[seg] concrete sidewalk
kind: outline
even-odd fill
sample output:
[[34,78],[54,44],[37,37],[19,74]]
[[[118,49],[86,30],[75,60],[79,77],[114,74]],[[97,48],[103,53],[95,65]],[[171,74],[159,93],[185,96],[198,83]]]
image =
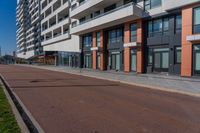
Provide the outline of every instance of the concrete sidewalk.
[[143,74],[127,73],[121,72],[107,71],[103,71],[83,69],[66,67],[50,66],[46,66],[40,65],[42,66],[34,65],[22,65],[25,66],[43,69],[69,73],[92,77],[114,81],[135,85],[143,87],[147,87],[152,89],[156,89],[166,91],[173,92],[190,95],[200,97],[200,78],[188,78],[176,76],[169,75],[153,74]]

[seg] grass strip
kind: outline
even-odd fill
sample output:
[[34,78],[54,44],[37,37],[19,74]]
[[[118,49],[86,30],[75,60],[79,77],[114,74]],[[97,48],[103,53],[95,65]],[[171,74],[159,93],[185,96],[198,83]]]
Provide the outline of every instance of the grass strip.
[[0,133],[21,133],[20,129],[18,125],[14,115],[11,109],[11,107],[7,99],[3,89],[0,84]]

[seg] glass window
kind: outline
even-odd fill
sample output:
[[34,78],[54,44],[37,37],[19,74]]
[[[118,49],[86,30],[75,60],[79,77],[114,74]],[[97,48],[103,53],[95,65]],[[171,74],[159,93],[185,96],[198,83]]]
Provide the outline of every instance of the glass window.
[[83,46],[86,47],[91,47],[92,45],[92,36],[91,35],[87,35],[83,37]]
[[169,30],[169,18],[167,17],[159,19],[157,19],[153,20],[148,22],[148,36],[151,37],[157,34],[157,33],[162,34],[167,34]]
[[194,16],[193,14],[194,18],[193,27],[193,32],[196,33],[200,33],[200,7],[196,8],[194,8]]
[[136,71],[137,69],[137,55],[136,57],[137,53],[136,49],[132,49],[131,52],[131,71]]
[[176,20],[175,27],[175,31],[176,33],[181,32],[182,28],[182,17],[183,16],[179,15],[175,17],[175,22]]
[[100,64],[101,60],[100,53],[97,53],[97,69],[100,69]]
[[168,32],[169,28],[169,19],[167,18],[166,17],[163,21],[163,28],[164,32]]
[[181,64],[181,47],[175,47],[175,64]]
[[161,5],[161,0],[151,0],[151,8],[153,8],[157,7]]
[[81,17],[83,18],[79,19],[80,24],[86,21],[86,17]]
[[87,68],[92,68],[92,55],[90,54],[85,54],[84,59],[84,67]]
[[122,30],[121,29],[117,29],[116,32],[116,40],[117,42],[121,42],[122,40]]
[[120,55],[118,54],[116,54],[116,70],[120,70]]
[[137,41],[137,24],[131,24],[131,31],[130,35],[131,33],[130,41],[133,42]]
[[145,0],[145,10],[147,10],[151,9],[150,2],[150,0]]
[[162,55],[162,63],[161,67],[164,68],[169,68],[169,52],[163,52]]
[[94,13],[94,17],[98,16],[99,14],[100,16],[100,10],[99,10]]
[[149,48],[148,53],[148,64],[151,65],[152,65],[153,61],[153,49],[151,48]]
[[109,35],[110,43],[110,44],[115,43],[116,39],[115,41],[116,35],[116,34],[114,30],[110,31],[110,37]]
[[195,65],[195,69],[196,71],[200,71],[200,53],[196,53],[195,57],[196,55]]
[[193,56],[194,60],[193,58],[194,62],[194,73],[199,75],[200,73],[200,45],[194,45],[193,51],[194,49],[193,53],[194,51],[194,58]]
[[153,34],[153,29],[152,22],[151,20],[148,24],[148,33],[149,37],[152,37],[153,36],[152,32]]
[[101,42],[100,33],[101,32],[97,32],[96,35],[96,42],[97,40],[96,44],[97,42],[97,47],[100,47]]
[[109,44],[117,43],[122,42],[123,37],[122,30],[123,29],[117,29],[109,31],[108,35],[109,35],[108,41],[109,39]]
[[156,7],[161,6],[162,2],[162,0],[145,0],[145,10],[148,10]]
[[153,31],[156,32],[162,32],[162,19],[157,19],[159,20],[155,20],[153,24]]
[[116,8],[116,4],[114,4],[109,6],[105,8],[104,7],[104,11],[105,13],[115,9]]
[[127,4],[133,2],[133,0],[124,0],[124,4]]

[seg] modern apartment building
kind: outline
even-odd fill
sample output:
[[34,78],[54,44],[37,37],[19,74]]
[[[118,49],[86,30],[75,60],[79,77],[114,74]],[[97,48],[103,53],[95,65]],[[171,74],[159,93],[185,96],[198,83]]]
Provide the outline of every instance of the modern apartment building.
[[17,53],[20,58],[26,51],[25,52],[26,48],[26,26],[25,28],[26,23],[25,18],[26,14],[26,10],[28,10],[26,4],[27,6],[27,1],[24,1],[20,0],[20,2],[19,0],[17,4],[16,15],[16,21],[17,29],[16,33],[17,45]]
[[80,36],[80,41],[82,48],[82,54],[83,58],[82,63],[82,67],[104,70],[110,70],[143,73],[166,73],[187,76],[198,75],[200,71],[200,45],[198,44],[200,40],[200,17],[200,0],[121,0],[78,0],[72,2],[71,18],[77,19],[76,25],[72,27],[71,34],[75,34]]
[[40,0],[19,0],[17,6],[17,56],[19,57],[28,59],[33,57],[42,53],[42,49],[40,41],[41,37],[40,26],[41,26],[40,21],[40,8],[39,10],[40,4]]
[[[189,77],[200,75],[200,0],[40,0],[41,20],[41,43],[44,53],[45,58],[55,63],[53,64],[68,66],[107,71],[121,71],[137,73],[165,73]],[[19,43],[23,43],[23,39],[19,39]]]
[[79,61],[80,63],[80,54],[81,52],[79,44],[79,37],[75,35],[71,35],[70,32],[72,19],[70,17],[70,1],[68,0],[41,0],[41,12],[42,40],[42,44],[46,60],[47,61],[54,64],[67,66],[78,67],[80,66]]

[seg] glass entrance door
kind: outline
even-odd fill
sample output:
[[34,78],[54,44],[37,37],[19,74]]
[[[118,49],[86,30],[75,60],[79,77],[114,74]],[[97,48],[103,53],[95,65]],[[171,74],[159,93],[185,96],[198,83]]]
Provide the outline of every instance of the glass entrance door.
[[84,64],[85,68],[92,68],[92,58],[91,54],[86,54],[84,57]]
[[97,69],[100,69],[100,64],[101,66],[100,61],[101,63],[101,58],[100,53],[97,53],[97,64],[96,62],[97,67],[96,65]]
[[137,58],[136,53],[137,55],[136,51],[137,53],[136,49],[132,49],[131,52],[131,71],[136,72],[137,70],[137,64],[136,66],[137,62]]
[[169,66],[169,48],[161,48],[159,49],[154,49],[154,71],[161,72],[168,72]]
[[114,70],[120,70],[120,53],[112,53],[111,56],[111,69]]
[[120,70],[120,55],[118,54],[116,54],[116,70]]
[[200,45],[196,45],[195,47],[194,45],[193,52],[194,50],[193,57],[194,66],[193,67],[195,76],[196,75],[200,75]]

